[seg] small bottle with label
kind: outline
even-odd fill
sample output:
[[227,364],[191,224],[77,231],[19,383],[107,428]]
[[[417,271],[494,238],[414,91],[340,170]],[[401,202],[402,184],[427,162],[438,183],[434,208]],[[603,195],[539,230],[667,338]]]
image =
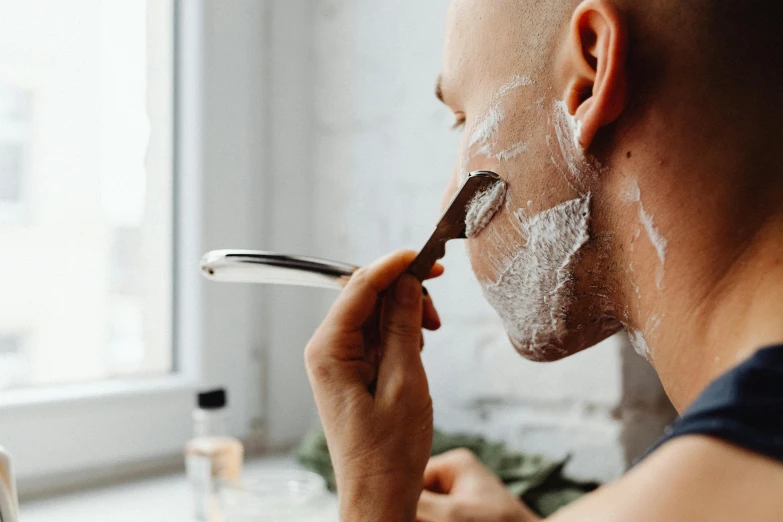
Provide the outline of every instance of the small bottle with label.
[[187,476],[194,495],[195,519],[200,522],[216,522],[220,520],[218,500],[218,486],[223,481],[233,483],[240,479],[242,468],[244,449],[241,441],[228,435],[227,413],[226,408],[227,402],[225,389],[219,389],[198,394],[198,407],[193,411],[194,437],[187,443],[185,451]]

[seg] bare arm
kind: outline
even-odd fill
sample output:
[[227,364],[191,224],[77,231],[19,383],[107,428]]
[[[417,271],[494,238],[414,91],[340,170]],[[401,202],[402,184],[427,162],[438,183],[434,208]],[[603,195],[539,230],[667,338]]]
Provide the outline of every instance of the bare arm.
[[[432,439],[432,411],[427,382],[419,353],[428,304],[422,297],[420,284],[399,278],[416,253],[394,254],[356,273],[307,347],[306,359],[309,376],[327,435],[340,491],[341,519],[347,521],[394,521],[459,522],[473,520],[530,522],[539,519],[507,493],[499,481],[463,457],[450,465],[427,465]],[[783,464],[708,437],[692,436],[671,441],[622,479],[589,495],[551,517],[552,522],[666,522],[731,521],[780,522],[783,518]],[[438,276],[443,270],[437,266],[432,275]],[[430,491],[420,496],[423,485]]]
[[[695,436],[677,439],[667,444],[638,467],[616,482],[589,495],[547,519],[553,522],[667,522],[730,521],[779,522],[783,517],[783,465],[723,442],[705,437]],[[463,450],[432,458],[425,474],[424,483],[426,488],[419,500],[417,519],[424,522],[466,522],[474,520],[489,522],[532,522],[540,520],[507,491],[501,483],[470,453]]]
[[690,436],[677,439],[667,444],[616,483],[605,487],[564,509],[549,519],[553,522],[657,522],[736,521],[775,522],[783,519],[783,465],[771,460],[718,440],[700,436]]

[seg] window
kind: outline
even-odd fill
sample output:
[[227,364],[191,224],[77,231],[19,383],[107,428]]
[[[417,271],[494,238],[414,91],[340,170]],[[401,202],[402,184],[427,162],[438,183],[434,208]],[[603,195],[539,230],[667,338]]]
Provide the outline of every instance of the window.
[[29,130],[31,122],[30,103],[30,93],[22,88],[0,84],[0,224],[20,219],[22,208],[22,183],[25,171],[25,153],[28,147],[29,139]]
[[0,211],[0,289],[0,341],[14,339],[15,332],[24,331],[24,343],[0,344],[0,357],[16,357],[15,364],[2,363],[0,388],[47,386],[107,379],[166,375],[174,371],[172,339],[173,239],[173,150],[174,32],[172,0],[104,0],[57,2],[42,0],[0,0]]
[[6,335],[0,335],[0,387],[10,387],[18,384],[19,375],[24,375],[27,371],[28,361],[23,348],[23,339],[21,335],[4,334]]
[[[260,322],[266,302],[258,288],[209,284],[199,274],[198,259],[207,250],[258,245],[264,233],[260,204],[265,198],[264,155],[258,152],[266,134],[261,115],[266,86],[261,58],[267,24],[265,4],[160,0],[0,0],[0,142],[14,149],[0,167],[0,439],[14,460],[21,497],[140,473],[178,462],[192,429],[190,415],[197,389],[219,385],[229,389],[232,434],[259,443],[264,437],[265,358],[262,354],[269,323]],[[282,335],[278,350],[302,365],[295,336]]]

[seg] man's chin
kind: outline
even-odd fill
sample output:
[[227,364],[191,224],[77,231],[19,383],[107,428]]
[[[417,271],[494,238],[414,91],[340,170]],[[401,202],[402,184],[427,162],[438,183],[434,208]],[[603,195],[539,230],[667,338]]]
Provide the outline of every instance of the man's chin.
[[509,338],[514,349],[524,358],[535,362],[554,362],[565,358],[585,348],[570,350],[563,346],[551,343],[544,344],[538,343],[520,343]]
[[566,335],[562,341],[556,340],[545,342],[538,340],[532,339],[521,342],[508,336],[513,348],[523,357],[533,362],[555,362],[563,359],[597,345],[621,330],[622,326],[618,321],[607,321],[594,331],[586,333]]

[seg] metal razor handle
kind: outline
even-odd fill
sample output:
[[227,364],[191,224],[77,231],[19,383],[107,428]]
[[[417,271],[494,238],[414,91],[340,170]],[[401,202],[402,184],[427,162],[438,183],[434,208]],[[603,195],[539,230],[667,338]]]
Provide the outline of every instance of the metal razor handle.
[[452,199],[441,216],[432,235],[406,272],[417,278],[420,282],[424,281],[437,261],[445,256],[447,242],[454,239],[466,239],[466,227],[465,222],[469,206],[476,195],[488,189],[497,183],[503,183],[502,179],[496,173],[488,171],[477,171],[469,174],[455,193]]
[[358,267],[348,264],[310,257],[294,256],[267,252],[243,250],[220,250],[207,253],[201,260],[201,271],[206,278],[216,281],[267,284],[275,284],[314,287],[341,290],[347,283],[353,273]]
[[[206,278],[217,281],[305,286],[340,290],[344,288],[351,276],[358,267],[354,265],[310,257],[296,256],[267,252],[244,250],[220,250],[206,253],[201,260],[201,271]],[[469,205],[477,194],[503,181],[497,174],[487,171],[478,171],[470,174],[462,184],[441,216],[432,235],[406,272],[422,281],[426,279],[435,263],[445,255],[448,240],[465,238],[465,219]]]

